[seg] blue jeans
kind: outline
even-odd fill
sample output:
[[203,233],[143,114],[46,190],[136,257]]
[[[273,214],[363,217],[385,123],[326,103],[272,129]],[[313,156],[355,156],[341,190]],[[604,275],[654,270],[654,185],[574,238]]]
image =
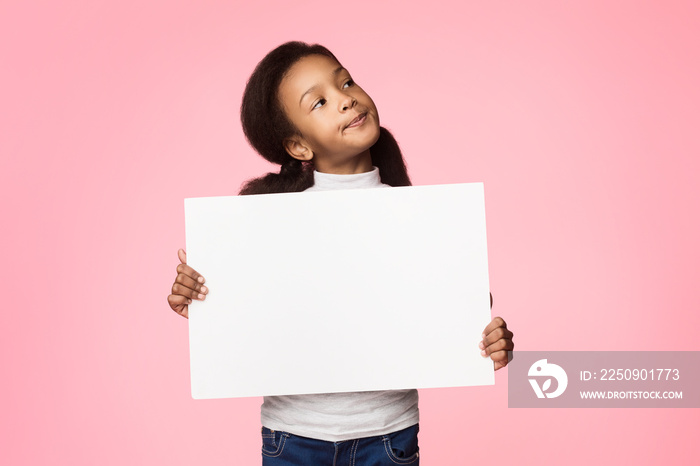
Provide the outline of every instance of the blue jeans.
[[262,430],[262,448],[263,466],[374,466],[419,465],[418,442],[417,436],[419,429],[417,424],[405,429],[384,435],[334,442],[313,439],[279,431],[272,431],[265,426]]

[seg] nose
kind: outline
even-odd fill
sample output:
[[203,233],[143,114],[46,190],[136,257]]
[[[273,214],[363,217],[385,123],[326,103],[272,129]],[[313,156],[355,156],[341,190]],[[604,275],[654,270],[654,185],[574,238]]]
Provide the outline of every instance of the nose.
[[346,111],[352,108],[357,104],[357,100],[353,97],[347,94],[343,94],[339,102],[339,106],[341,111]]

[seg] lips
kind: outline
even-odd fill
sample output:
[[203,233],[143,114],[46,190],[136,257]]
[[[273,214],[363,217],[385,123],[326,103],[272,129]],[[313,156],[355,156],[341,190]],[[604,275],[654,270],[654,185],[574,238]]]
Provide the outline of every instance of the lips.
[[366,119],[367,113],[368,112],[363,112],[356,117],[347,124],[344,129],[356,127],[362,125]]

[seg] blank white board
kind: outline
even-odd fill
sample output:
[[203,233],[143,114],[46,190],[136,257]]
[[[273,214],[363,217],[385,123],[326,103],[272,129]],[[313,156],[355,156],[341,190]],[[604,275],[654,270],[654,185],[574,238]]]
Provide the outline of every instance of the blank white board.
[[490,310],[483,183],[185,199],[187,263],[204,276],[210,291],[205,301],[190,304],[189,319],[192,395],[196,399],[480,385],[494,384],[493,362],[481,356],[478,346],[484,328],[490,321]]

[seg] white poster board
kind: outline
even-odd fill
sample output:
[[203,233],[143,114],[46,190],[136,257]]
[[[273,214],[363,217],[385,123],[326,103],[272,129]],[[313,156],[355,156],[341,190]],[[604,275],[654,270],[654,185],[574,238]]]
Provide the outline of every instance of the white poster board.
[[197,399],[479,385],[494,384],[493,361],[480,355],[479,345],[484,327],[491,321],[490,310],[483,183],[185,199],[187,263],[204,276],[210,291],[204,302],[193,301],[189,310],[192,397]]

